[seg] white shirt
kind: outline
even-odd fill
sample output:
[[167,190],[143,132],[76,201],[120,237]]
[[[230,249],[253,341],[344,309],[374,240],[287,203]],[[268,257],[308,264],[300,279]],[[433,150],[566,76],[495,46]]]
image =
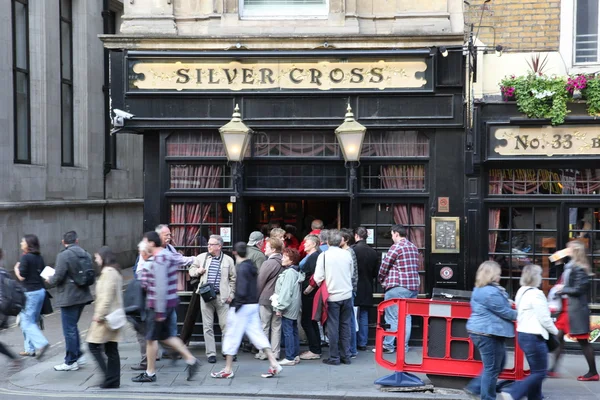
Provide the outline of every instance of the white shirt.
[[557,335],[558,331],[551,318],[547,301],[545,295],[541,290],[527,286],[522,286],[518,291],[515,299],[518,313],[517,320],[517,332],[541,335],[548,340],[548,332]]
[[328,250],[322,253],[318,256],[314,276],[314,281],[318,284],[325,280],[329,296],[328,301],[333,302],[338,302],[352,298],[353,285],[352,280],[354,270],[352,257],[349,251],[331,245]]

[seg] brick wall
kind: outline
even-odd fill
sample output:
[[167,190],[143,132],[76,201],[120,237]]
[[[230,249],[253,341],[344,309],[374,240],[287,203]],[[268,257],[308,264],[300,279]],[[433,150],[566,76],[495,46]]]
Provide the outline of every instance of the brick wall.
[[479,39],[488,46],[502,45],[506,51],[557,51],[559,46],[560,24],[560,0],[493,0],[484,5],[484,0],[469,0],[470,5],[465,2],[464,6],[466,29],[467,36],[472,22],[476,35],[481,16],[481,27],[479,31]]

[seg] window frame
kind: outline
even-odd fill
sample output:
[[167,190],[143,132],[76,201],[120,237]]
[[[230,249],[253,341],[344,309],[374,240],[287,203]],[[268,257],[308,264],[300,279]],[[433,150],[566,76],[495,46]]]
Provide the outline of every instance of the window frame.
[[308,19],[328,19],[330,0],[324,0],[324,4],[320,6],[319,12],[309,12],[311,9],[315,9],[316,5],[295,6],[291,6],[289,10],[283,10],[279,7],[274,7],[271,5],[262,7],[258,7],[253,10],[254,7],[248,7],[244,4],[246,0],[239,0],[239,16],[242,20],[246,19],[250,20],[255,19],[293,19],[297,20]]
[[[596,72],[600,63],[600,37],[598,43],[598,58],[596,62],[578,63],[575,62],[576,40],[575,30],[576,24],[575,24],[577,0],[562,0],[560,10],[560,28],[559,53],[564,61],[567,74],[576,73],[591,73]],[[598,31],[600,35],[600,18],[599,20]]]
[[[12,39],[12,51],[13,63],[12,67],[13,73],[13,103],[14,155],[13,159],[14,163],[23,164],[31,164],[31,90],[30,79],[29,28],[29,5],[28,0],[11,0],[11,7]],[[27,106],[26,110],[27,116],[26,128],[27,138],[27,159],[19,159],[19,142],[18,138],[19,134],[18,117],[17,82],[17,74],[24,74],[27,82]],[[17,61],[16,21],[16,15],[15,4],[19,3],[24,6],[26,11],[25,16],[25,47],[26,69],[17,66]]]
[[[64,18],[62,8],[63,4],[63,0],[59,0],[59,18],[60,56],[61,98],[61,165],[67,167],[71,167],[75,166],[75,162],[74,157],[75,153],[74,126],[74,101],[73,78],[73,5],[71,0],[69,0],[69,11],[70,19]],[[65,139],[65,122],[63,117],[64,113],[63,95],[65,86],[67,87],[71,98],[69,114],[71,121],[71,129],[67,134],[71,143],[71,149],[70,160],[66,160],[64,151]],[[63,23],[69,24],[69,52],[70,72],[71,76],[67,78],[63,75],[63,48],[62,44],[63,28]]]

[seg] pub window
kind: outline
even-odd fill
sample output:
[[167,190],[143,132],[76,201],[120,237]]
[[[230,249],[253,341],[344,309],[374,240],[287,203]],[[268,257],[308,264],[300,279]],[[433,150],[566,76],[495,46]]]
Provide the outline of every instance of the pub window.
[[575,19],[575,52],[574,50],[575,63],[597,63],[598,59],[599,39],[598,41],[599,27],[598,21],[599,17],[599,0],[576,0]]
[[407,229],[407,237],[419,250],[419,271],[421,284],[420,293],[425,295],[425,276],[426,254],[425,248],[426,244],[425,225],[426,218],[425,211],[425,205],[422,203],[369,203],[365,202],[360,205],[360,225],[373,231],[373,236],[369,238],[369,243],[380,255],[380,259],[389,249],[393,243],[391,236],[391,227],[395,224],[403,224]]
[[73,74],[72,70],[73,62],[72,29],[72,7],[71,0],[60,0],[60,47],[61,69],[61,118],[62,140],[62,166],[74,166],[74,137],[73,114]]
[[210,132],[194,131],[192,132],[178,132],[170,134],[166,141],[166,152],[167,156],[178,157],[226,157],[224,146],[218,132]]
[[425,191],[426,184],[425,181],[426,170],[425,165],[413,164],[398,164],[368,165],[361,165],[359,172],[360,178],[360,186],[361,190],[379,190],[402,191]]
[[600,169],[491,169],[489,173],[489,186],[488,190],[490,195],[595,195],[600,193]]
[[[231,249],[232,213],[229,209],[226,202],[175,202],[170,204],[170,226],[173,234],[172,241],[176,249],[187,256],[194,256],[207,251],[207,246],[210,235],[216,234],[224,237],[225,242],[222,250],[227,251]],[[187,268],[181,267],[178,278],[178,291],[187,291],[191,290]]]
[[424,133],[416,131],[367,131],[363,144],[361,155],[363,157],[429,157],[429,138]]
[[328,0],[240,0],[240,14],[242,18],[256,18],[260,17],[267,18],[325,18],[328,14]]
[[228,189],[233,187],[232,183],[231,170],[230,166],[215,164],[174,164],[169,166],[170,172],[170,189],[194,189],[198,190],[205,189]]
[[557,207],[537,207],[513,206],[509,207],[491,207],[488,212],[488,259],[498,262],[502,269],[502,283],[512,297],[520,287],[519,281],[523,267],[529,264],[536,264],[541,266],[543,271],[543,289],[547,290],[552,282],[560,275],[555,266],[547,258],[557,250]]
[[333,157],[337,158],[341,157],[341,150],[333,132],[292,131],[290,132],[257,132],[253,134],[252,140],[251,153],[252,157]]
[[28,0],[12,0],[12,37],[13,59],[13,91],[14,123],[14,161],[17,163],[31,163],[31,141],[30,118],[30,86],[29,63],[28,6]]
[[301,189],[310,190],[347,190],[347,170],[343,164],[329,164],[275,165],[249,164],[246,169],[246,188],[250,190],[265,190],[269,189],[278,190],[297,190]]

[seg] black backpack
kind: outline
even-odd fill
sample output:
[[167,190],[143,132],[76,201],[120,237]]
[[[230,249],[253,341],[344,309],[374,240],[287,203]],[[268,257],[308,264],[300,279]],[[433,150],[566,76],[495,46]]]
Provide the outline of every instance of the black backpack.
[[93,266],[91,257],[88,253],[84,252],[81,255],[76,252],[72,250],[77,257],[79,261],[73,267],[69,264],[71,267],[69,271],[71,277],[77,286],[82,287],[87,287],[92,285],[95,283],[96,273]]
[[12,279],[4,270],[0,270],[0,286],[2,284],[0,300],[0,313],[9,316],[16,316],[25,308],[26,298],[25,291],[22,285],[14,279]]

